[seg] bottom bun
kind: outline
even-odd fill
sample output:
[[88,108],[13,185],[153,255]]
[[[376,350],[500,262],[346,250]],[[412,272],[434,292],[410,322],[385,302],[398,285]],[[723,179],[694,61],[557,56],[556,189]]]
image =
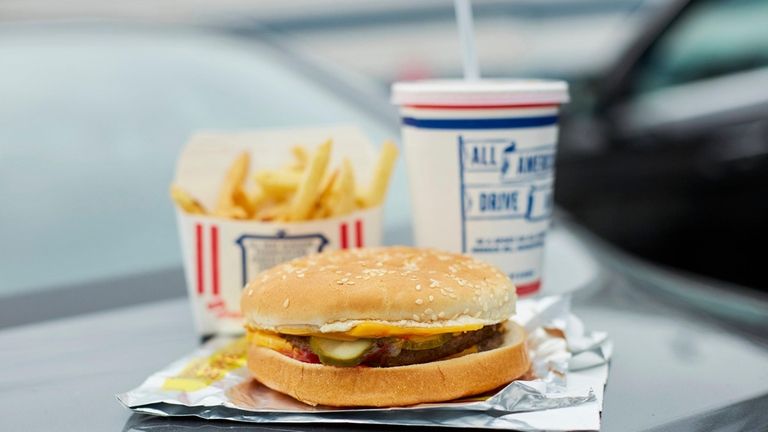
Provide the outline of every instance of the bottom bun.
[[499,348],[445,360],[397,367],[338,367],[300,362],[270,349],[251,345],[248,354],[248,367],[255,378],[268,387],[311,405],[346,406],[400,406],[451,400],[482,393],[497,388],[522,376],[529,370],[530,362],[527,351],[525,332],[520,326],[509,321],[504,342]]

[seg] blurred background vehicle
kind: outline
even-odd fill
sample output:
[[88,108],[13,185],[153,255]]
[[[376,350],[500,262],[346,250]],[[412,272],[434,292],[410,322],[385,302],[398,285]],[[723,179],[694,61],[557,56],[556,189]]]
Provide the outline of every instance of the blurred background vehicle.
[[564,118],[556,197],[578,220],[601,236],[631,252],[664,265],[764,290],[768,285],[768,277],[762,268],[765,254],[758,252],[768,240],[768,136],[768,25],[768,2],[756,0],[704,1],[672,1],[647,22],[634,43],[616,59],[615,64],[593,79],[579,82],[574,95],[575,102]]
[[[388,86],[393,80],[459,76],[460,60],[452,1],[401,1],[301,0],[293,2],[183,1],[169,5],[155,1],[119,2],[27,0],[0,2],[0,195],[6,204],[0,214],[0,296],[49,289],[72,288],[88,282],[155,272],[175,280],[180,262],[172,210],[165,188],[172,176],[174,156],[189,134],[198,129],[224,129],[350,122],[361,125],[376,140],[399,135],[396,111],[388,104]],[[761,226],[766,217],[766,77],[768,8],[763,0],[657,0],[475,0],[474,5],[479,54],[485,77],[532,76],[565,78],[572,83],[573,101],[564,112],[556,199],[577,221],[625,250],[655,262],[756,288],[768,286],[759,266],[761,255],[744,246],[765,241],[768,230]],[[403,173],[398,170],[386,214],[396,232],[390,235],[392,243],[407,241],[408,200]]]

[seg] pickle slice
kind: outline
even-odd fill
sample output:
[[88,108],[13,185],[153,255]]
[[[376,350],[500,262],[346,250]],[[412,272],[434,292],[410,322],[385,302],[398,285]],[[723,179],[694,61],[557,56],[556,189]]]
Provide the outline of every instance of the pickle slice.
[[361,362],[365,353],[370,349],[373,343],[370,339],[359,339],[352,341],[345,341],[313,336],[310,339],[310,346],[312,350],[318,357],[323,364],[338,366],[356,366]]
[[408,350],[424,350],[436,348],[447,342],[451,338],[450,334],[445,333],[431,336],[414,336],[404,340],[403,349]]

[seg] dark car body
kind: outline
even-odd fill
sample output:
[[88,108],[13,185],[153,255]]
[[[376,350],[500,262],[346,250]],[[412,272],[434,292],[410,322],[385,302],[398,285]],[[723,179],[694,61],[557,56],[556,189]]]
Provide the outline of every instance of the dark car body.
[[587,86],[575,86],[575,105],[564,115],[558,161],[556,200],[593,232],[628,251],[661,264],[752,287],[767,289],[768,277],[761,267],[766,253],[760,253],[768,239],[768,59],[768,2],[749,0],[714,1],[710,0],[690,1],[674,1],[660,11],[611,69]]

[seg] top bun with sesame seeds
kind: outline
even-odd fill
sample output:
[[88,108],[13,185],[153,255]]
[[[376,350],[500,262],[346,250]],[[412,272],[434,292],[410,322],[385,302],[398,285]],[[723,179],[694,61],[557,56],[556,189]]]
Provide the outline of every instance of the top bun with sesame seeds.
[[336,251],[307,256],[279,265],[256,276],[243,290],[241,308],[247,326],[253,329],[282,332],[286,329],[310,333],[332,333],[347,332],[365,322],[371,330],[371,323],[380,324],[380,328],[424,328],[485,326],[506,321],[515,311],[515,287],[505,274],[493,266],[468,256],[435,250],[406,247],[384,247]]

